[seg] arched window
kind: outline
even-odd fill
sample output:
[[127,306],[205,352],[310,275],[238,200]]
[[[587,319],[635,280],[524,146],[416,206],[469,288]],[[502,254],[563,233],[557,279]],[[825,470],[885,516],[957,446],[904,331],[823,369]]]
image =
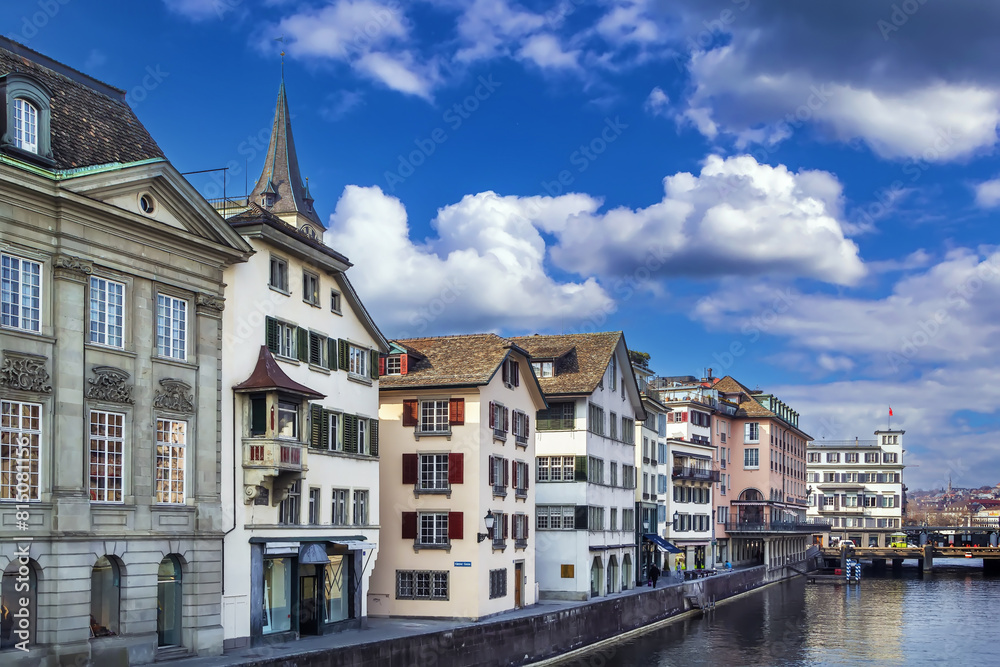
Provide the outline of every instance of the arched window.
[[178,558],[173,555],[168,555],[161,561],[158,571],[157,594],[157,630],[159,646],[181,646],[182,576],[182,571]]
[[14,139],[16,147],[32,153],[38,153],[38,109],[25,98],[15,98],[14,103]]
[[34,643],[37,614],[37,563],[29,558],[26,563],[14,558],[9,564],[3,574],[0,584],[0,650],[21,647],[32,647]]
[[113,557],[102,556],[95,564],[92,571],[91,606],[91,636],[98,637],[119,635],[120,629],[120,568]]

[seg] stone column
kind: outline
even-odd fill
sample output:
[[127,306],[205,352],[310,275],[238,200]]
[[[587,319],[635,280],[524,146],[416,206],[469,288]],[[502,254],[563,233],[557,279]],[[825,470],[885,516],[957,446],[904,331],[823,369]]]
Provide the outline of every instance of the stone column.
[[[231,522],[224,521],[220,496],[219,465],[221,458],[220,442],[221,374],[222,314],[225,301],[220,297],[200,293],[196,298],[196,308],[195,351],[198,368],[195,391],[196,415],[195,451],[190,454],[189,473],[194,482],[194,496],[197,509],[196,530],[224,530],[224,525]],[[234,507],[226,511],[235,511]]]
[[58,255],[53,258],[54,276],[52,294],[53,326],[56,338],[53,363],[53,422],[51,446],[48,450],[48,461],[44,462],[45,474],[51,482],[53,505],[52,529],[56,531],[89,530],[91,523],[87,482],[86,437],[83,417],[86,373],[84,344],[87,338],[87,286],[93,270],[91,263],[69,255]]

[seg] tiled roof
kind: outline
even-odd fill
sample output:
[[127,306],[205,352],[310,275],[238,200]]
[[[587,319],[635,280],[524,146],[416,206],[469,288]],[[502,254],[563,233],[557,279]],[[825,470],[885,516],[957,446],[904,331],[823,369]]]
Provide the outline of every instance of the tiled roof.
[[254,370],[248,379],[233,387],[234,391],[241,392],[281,390],[309,398],[322,399],[325,395],[293,380],[284,373],[266,346],[261,345],[259,357]]
[[53,160],[57,169],[70,169],[114,163],[129,163],[165,157],[162,151],[125,101],[125,93],[10,40],[0,38],[0,77],[15,72],[31,76],[47,87],[52,94],[50,123]]
[[754,398],[750,389],[743,385],[732,377],[727,375],[715,382],[714,388],[721,392],[729,394],[735,393],[742,394],[735,417],[772,417],[777,418],[777,415],[762,405]]
[[462,335],[394,340],[393,342],[404,347],[418,357],[416,363],[410,365],[406,375],[384,375],[379,378],[380,389],[388,389],[427,386],[463,386],[487,384],[499,367],[511,346],[511,341],[494,334]]
[[583,334],[574,334],[543,336],[537,335],[512,338],[511,340],[526,350],[533,356],[545,357],[551,350],[563,350],[567,352],[555,364],[554,377],[539,378],[539,382],[545,395],[576,394],[590,394],[596,389],[603,376],[617,345],[623,334],[618,331]]
[[227,222],[236,229],[247,226],[263,224],[273,228],[351,267],[350,259],[328,246],[320,240],[313,239],[301,233],[299,229],[286,222],[271,212],[256,204],[253,200],[249,200],[246,210],[226,218]]

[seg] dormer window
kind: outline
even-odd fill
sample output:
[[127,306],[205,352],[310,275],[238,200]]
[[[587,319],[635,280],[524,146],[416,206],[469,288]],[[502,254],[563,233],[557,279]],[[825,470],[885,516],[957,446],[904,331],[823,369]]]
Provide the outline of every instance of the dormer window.
[[385,375],[402,375],[402,370],[401,355],[397,354],[395,355],[389,355],[386,360],[385,367]]
[[538,361],[532,362],[532,367],[537,377],[544,378],[553,377],[554,373],[554,369],[553,368],[554,362],[550,360],[551,361]]
[[31,153],[38,153],[38,109],[24,98],[15,98],[14,103],[14,143],[16,147]]
[[48,166],[52,165],[52,157],[50,123],[51,111],[50,102],[51,94],[45,86],[30,76],[20,73],[10,73],[0,78],[0,95],[5,106],[5,111],[0,117],[2,124],[2,142],[0,148],[17,157],[43,163]]
[[267,193],[262,196],[261,203],[264,208],[271,208],[274,204],[274,195]]

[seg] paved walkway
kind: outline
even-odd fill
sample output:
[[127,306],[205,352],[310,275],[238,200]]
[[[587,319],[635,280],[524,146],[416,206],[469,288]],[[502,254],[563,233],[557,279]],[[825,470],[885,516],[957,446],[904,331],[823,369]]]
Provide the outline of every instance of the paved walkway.
[[[626,596],[641,595],[654,589],[644,586],[586,601],[543,600],[532,606],[499,614],[477,621],[441,620],[409,618],[367,618],[367,628],[360,630],[352,630],[321,636],[308,637],[267,646],[247,647],[226,652],[223,656],[186,658],[169,662],[170,667],[208,667],[241,665],[249,661],[272,657],[287,658],[297,654],[378,642],[422,634],[439,632],[462,627],[494,623],[512,619],[551,613]],[[679,585],[683,583],[679,577],[660,578],[657,588]]]

